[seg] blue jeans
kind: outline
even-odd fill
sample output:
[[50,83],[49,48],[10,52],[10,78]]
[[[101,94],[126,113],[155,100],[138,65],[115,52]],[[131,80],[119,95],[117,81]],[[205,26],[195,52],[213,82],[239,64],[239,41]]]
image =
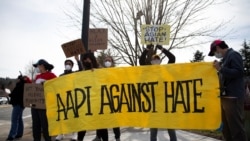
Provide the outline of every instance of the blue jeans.
[[[156,128],[150,128],[150,141],[157,141],[157,137],[158,129]],[[170,141],[177,141],[177,139],[176,134],[174,129],[168,129],[167,128],[170,139]]]
[[23,113],[24,107],[23,107],[19,105],[13,105],[12,113],[11,118],[11,126],[10,131],[8,137],[9,138],[21,137],[23,136],[24,126],[22,117]]

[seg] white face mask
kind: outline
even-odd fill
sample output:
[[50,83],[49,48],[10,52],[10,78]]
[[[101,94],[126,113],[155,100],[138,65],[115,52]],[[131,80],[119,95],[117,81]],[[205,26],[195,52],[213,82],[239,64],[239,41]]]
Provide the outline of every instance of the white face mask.
[[65,65],[65,70],[71,70],[73,68],[69,65]]
[[222,54],[220,53],[215,52],[214,55],[215,53],[215,57],[219,59],[222,58]]
[[104,63],[105,67],[111,67],[112,63],[109,61],[105,61]]
[[155,59],[156,60],[152,60],[151,63],[153,65],[159,65],[161,62],[161,60]]
[[36,73],[40,73],[40,69],[37,67],[36,66],[35,71]]

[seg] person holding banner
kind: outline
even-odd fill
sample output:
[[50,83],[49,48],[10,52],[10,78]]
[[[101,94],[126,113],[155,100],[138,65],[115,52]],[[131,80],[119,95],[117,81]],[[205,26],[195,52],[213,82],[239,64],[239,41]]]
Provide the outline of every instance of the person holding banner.
[[[93,52],[89,51],[89,52],[83,54],[82,59],[81,59],[84,70],[94,70],[94,69],[99,67],[98,63],[97,62],[96,57],[95,57]],[[79,131],[78,134],[78,141],[82,141],[83,140],[86,133],[86,131]],[[108,132],[106,132],[105,128],[104,130],[105,136],[106,137],[102,136],[102,140],[104,141],[108,141]]]
[[7,141],[12,141],[15,139],[20,139],[23,135],[24,126],[22,117],[24,109],[25,109],[23,102],[24,88],[25,83],[32,83],[32,82],[29,77],[20,75],[19,77],[18,75],[18,82],[17,82],[15,87],[11,93],[10,94],[6,94],[11,98],[10,100],[10,104],[12,104],[13,110],[12,108],[11,122],[11,126],[8,137],[6,140]]
[[[104,66],[105,68],[114,67],[115,64],[113,58],[110,56],[106,56],[106,58],[104,60]],[[113,127],[113,131],[115,135],[115,139],[116,141],[120,141],[120,136],[121,132],[120,134],[120,128],[119,127],[115,127],[114,129]]]
[[93,70],[94,68],[98,68],[99,66],[93,52],[90,51],[84,54],[83,55],[82,59],[81,62],[82,60],[83,69],[86,70]]
[[[108,137],[108,133],[107,129],[97,129],[96,133],[96,137],[91,141],[100,141],[102,137],[102,136],[106,136],[107,135]],[[106,68],[114,67],[114,61],[112,57],[110,56],[106,56],[104,59],[103,63],[103,67]],[[113,127],[113,131],[115,135],[115,139],[116,141],[120,141],[120,129],[119,127],[115,127],[114,129]]]
[[[152,51],[154,46],[152,44],[148,45],[147,46],[140,57],[139,60],[140,65],[157,65],[161,64],[161,61],[159,56],[158,55],[154,55],[150,56],[150,52],[149,52],[151,49]],[[172,53],[165,49],[160,45],[156,45],[156,48],[162,51],[168,58],[168,64],[171,63],[175,63],[175,57]],[[157,141],[157,135],[158,129],[156,128],[150,128],[150,141]],[[170,141],[177,141],[177,139],[176,134],[174,129],[168,129],[169,137],[170,137]],[[151,61],[146,61],[149,60]]]
[[[65,60],[64,64],[65,68],[64,73],[60,75],[60,76],[72,73],[73,72],[72,69],[74,65],[73,61],[69,59],[68,59],[66,60]],[[83,67],[81,62],[79,58],[79,55],[75,55],[75,59],[77,62],[78,67],[78,71],[84,70],[83,69]]]
[[[72,73],[73,73],[72,69],[74,65],[73,61],[69,59],[68,59],[64,61],[64,65],[65,67],[64,74],[63,72],[60,76],[66,75]],[[79,59],[79,55],[75,55],[75,60],[77,61],[78,67],[78,71],[84,70],[83,69],[82,65]],[[73,132],[71,137],[71,141],[77,141],[77,132]],[[56,136],[55,140],[58,141],[62,140],[64,137],[64,136],[65,135],[61,134],[57,136]]]
[[217,70],[219,75],[221,104],[222,118],[223,127],[222,131],[225,141],[247,141],[247,137],[246,132],[244,126],[244,98],[245,94],[244,81],[244,70],[242,56],[231,48],[229,48],[225,41],[220,40],[216,40],[211,43],[210,47],[210,51],[208,56],[214,56],[219,59],[223,60],[220,62],[216,60],[213,63],[213,67]]
[[[32,122],[32,126],[33,136],[34,141],[41,141],[41,133],[43,133],[43,138],[44,136],[45,141],[51,141],[51,136],[49,136],[48,127],[48,122],[46,114],[46,109],[38,109],[34,107],[31,107]],[[53,65],[48,63],[46,60],[42,59],[39,59],[37,63],[33,64],[37,73],[38,73],[35,78],[35,80],[34,80],[36,84],[40,84],[43,85],[43,83],[47,80],[48,80],[58,77],[53,73],[51,71],[54,67]]]

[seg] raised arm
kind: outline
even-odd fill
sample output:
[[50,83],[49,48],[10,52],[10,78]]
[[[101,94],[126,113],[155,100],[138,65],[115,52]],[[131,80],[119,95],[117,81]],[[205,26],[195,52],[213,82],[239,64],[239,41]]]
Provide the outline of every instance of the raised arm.
[[79,58],[79,55],[76,55],[74,56],[76,61],[77,61],[78,69],[79,71],[83,70],[83,66]]
[[175,56],[170,52],[164,48],[160,45],[156,45],[156,47],[162,51],[168,58],[168,64],[173,63],[175,63]]

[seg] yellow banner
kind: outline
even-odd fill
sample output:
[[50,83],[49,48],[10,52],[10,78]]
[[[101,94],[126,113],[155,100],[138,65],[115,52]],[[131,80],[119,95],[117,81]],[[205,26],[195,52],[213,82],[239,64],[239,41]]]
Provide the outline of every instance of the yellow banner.
[[141,25],[141,43],[144,44],[152,44],[167,45],[169,44],[170,36],[170,26],[168,25]]
[[211,62],[204,62],[202,63],[192,63],[178,64],[158,65],[134,67],[124,67],[96,69],[93,71],[84,71],[62,76],[46,82],[44,86],[45,90],[45,97],[47,113],[47,117],[49,122],[49,131],[50,135],[54,135],[76,131],[127,126],[138,127],[150,127],[180,129],[215,129],[219,127],[221,122],[220,101],[218,97],[219,93],[219,85],[216,71],[213,67]]

